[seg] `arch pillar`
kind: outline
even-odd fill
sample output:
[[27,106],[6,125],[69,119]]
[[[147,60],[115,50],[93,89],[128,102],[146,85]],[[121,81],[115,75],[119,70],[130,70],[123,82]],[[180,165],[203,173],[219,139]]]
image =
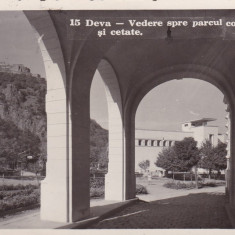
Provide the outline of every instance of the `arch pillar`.
[[[235,211],[235,175],[235,160],[234,156],[235,150],[235,144],[233,143],[235,139],[235,122],[234,118],[231,118],[230,121],[229,130],[230,128],[230,137],[228,146],[231,147],[227,150],[229,150],[230,156],[228,156],[228,165],[226,174],[227,180],[226,178],[227,184],[227,188],[229,195],[229,203],[232,210]],[[231,111],[230,115],[233,116],[233,111],[235,107],[234,107],[235,105],[231,104],[229,107]]]
[[68,181],[68,173],[69,151],[70,151],[69,142],[70,138],[69,129],[70,118],[66,92],[66,75],[63,55],[61,49],[60,42],[56,31],[48,11],[40,12],[36,12],[26,11],[25,14],[33,28],[34,28],[41,52],[45,68],[47,84],[46,104],[47,120],[47,153],[46,178],[41,183],[41,219],[46,220],[62,222],[69,222],[69,195],[68,190],[69,186]]
[[[88,217],[90,213],[90,159],[90,99],[89,86],[83,85],[78,82],[74,82],[73,85],[76,91],[77,92],[72,92],[72,109],[71,118],[72,122],[71,129],[71,135],[72,139],[71,144],[71,157],[69,161],[69,214],[70,222],[78,221],[79,220]],[[88,81],[90,79],[85,77],[84,81]]]
[[125,147],[124,145],[125,163],[124,167],[125,173],[125,189],[126,187],[125,194],[125,200],[132,199],[136,197],[136,187],[135,166],[135,115],[133,115],[133,110],[130,108],[129,110],[127,103],[126,105],[124,117],[124,124],[125,130],[124,137]]
[[98,67],[98,70],[104,82],[108,107],[108,112],[109,134],[109,155],[108,172],[105,177],[105,200],[114,200],[123,201],[125,192],[124,179],[124,161],[125,161],[123,153],[124,144],[123,133],[123,121],[122,102],[120,90],[117,78],[115,73],[111,65],[105,60],[101,60]]
[[225,96],[223,102],[227,105],[226,110],[227,114],[225,118],[226,120],[226,126],[225,126],[227,130],[226,131],[226,137],[227,149],[226,147],[227,153],[227,157],[226,155],[227,163],[227,167],[225,171],[226,183],[226,196],[229,197],[229,190],[231,187],[231,149],[230,151],[231,143],[230,145],[231,139],[231,127],[230,106]]

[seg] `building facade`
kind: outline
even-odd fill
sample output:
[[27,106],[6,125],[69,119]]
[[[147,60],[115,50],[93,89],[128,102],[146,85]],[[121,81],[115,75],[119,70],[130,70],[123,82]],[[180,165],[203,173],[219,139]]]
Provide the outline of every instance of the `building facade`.
[[137,129],[135,139],[135,168],[136,172],[141,172],[141,168],[138,166],[141,161],[150,160],[150,165],[148,170],[153,173],[157,173],[159,175],[163,174],[163,169],[156,166],[155,163],[157,159],[159,153],[166,147],[173,146],[176,141],[180,141],[187,137],[193,137],[197,143],[199,148],[206,140],[210,140],[213,146],[217,146],[219,140],[220,141],[225,142],[225,135],[219,134],[218,130],[218,126],[209,126],[207,123],[211,121],[215,121],[217,119],[209,118],[202,118],[204,119],[195,120],[182,123],[182,131],[174,131],[152,130],[145,130]]

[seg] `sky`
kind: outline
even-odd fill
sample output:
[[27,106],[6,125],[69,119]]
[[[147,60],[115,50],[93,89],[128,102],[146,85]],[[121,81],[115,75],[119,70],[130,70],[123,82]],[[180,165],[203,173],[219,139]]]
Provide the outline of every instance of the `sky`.
[[[188,78],[180,80],[174,80],[161,84],[153,89],[142,99],[136,113],[135,125],[137,129],[168,130],[177,131],[181,131],[181,123],[186,121],[195,120],[203,118],[214,118],[218,120],[211,122],[207,125],[219,126],[219,133],[225,133],[226,131],[225,126],[226,106],[223,102],[223,95],[221,91],[213,85],[207,82],[196,79]],[[107,102],[105,96],[104,84],[98,72],[94,76],[91,89],[91,118],[95,119],[100,124],[105,128],[108,128],[108,121]]]
[[[182,80],[174,80],[160,85],[152,90],[144,97],[139,106],[136,115],[136,128],[160,130],[180,130],[181,123],[190,120],[199,119],[205,117],[215,118],[218,120],[209,124],[212,125],[218,125],[221,133],[225,133],[225,118],[226,114],[225,110],[226,106],[223,102],[223,94],[214,86],[206,82],[194,79],[187,78]],[[39,74],[45,78],[45,72],[42,57],[34,31],[26,18],[22,12],[2,12],[0,14],[0,62],[4,62],[11,64],[18,63],[30,68],[32,73]],[[91,103],[90,116],[98,122],[103,128],[108,128],[108,121],[107,102],[105,96],[104,84],[98,73],[95,73],[91,89]]]
[[45,77],[45,71],[40,50],[38,44],[36,36],[33,29],[29,23],[23,12],[19,11],[15,11],[9,12],[1,11],[0,14],[0,62],[5,62],[11,64],[23,64],[27,67],[31,69],[31,72],[35,74],[39,74],[43,77]]

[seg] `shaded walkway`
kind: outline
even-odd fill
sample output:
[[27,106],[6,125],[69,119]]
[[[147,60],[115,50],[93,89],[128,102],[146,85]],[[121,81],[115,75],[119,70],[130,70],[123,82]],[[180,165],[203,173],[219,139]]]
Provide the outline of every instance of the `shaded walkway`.
[[100,222],[89,228],[102,228],[113,229],[118,228],[122,229],[129,228],[135,229],[140,228],[148,229],[149,228],[162,228],[160,229],[169,228],[231,228],[224,206],[225,202],[225,197],[224,193],[218,192],[205,193],[191,194],[185,196],[175,197],[173,198],[148,202],[141,201],[125,209],[121,212],[116,214],[111,217]]

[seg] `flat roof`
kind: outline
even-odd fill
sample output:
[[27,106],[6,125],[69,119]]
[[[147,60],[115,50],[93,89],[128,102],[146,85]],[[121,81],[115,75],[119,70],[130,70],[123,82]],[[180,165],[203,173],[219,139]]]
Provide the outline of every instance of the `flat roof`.
[[202,118],[202,119],[187,121],[183,123],[200,123],[213,121],[217,120],[214,118]]

